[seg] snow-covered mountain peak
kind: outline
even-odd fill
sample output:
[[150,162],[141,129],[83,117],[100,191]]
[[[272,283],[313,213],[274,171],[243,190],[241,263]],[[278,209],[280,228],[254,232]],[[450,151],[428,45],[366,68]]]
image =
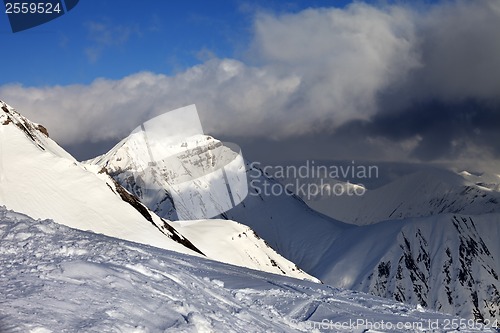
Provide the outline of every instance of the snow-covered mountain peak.
[[222,168],[237,157],[237,153],[226,146],[220,141],[208,135],[198,134],[173,142],[168,140],[168,134],[165,134],[166,142],[162,142],[159,137],[154,141],[145,136],[144,132],[134,130],[130,135],[119,143],[107,153],[92,160],[89,162],[104,166],[111,173],[123,171],[131,171],[140,172],[152,167],[165,171],[166,180],[173,183],[179,183],[195,178]]
[[150,142],[152,144],[159,144],[159,150],[154,153],[158,154],[155,158],[159,159],[163,158],[161,150],[161,147],[173,145],[182,141],[189,137],[204,134],[198,113],[195,105],[193,104],[166,112],[151,119],[145,122],[135,129],[132,133],[142,132]]
[[16,127],[18,130],[22,131],[25,136],[30,139],[35,146],[41,150],[50,152],[55,155],[61,157],[74,161],[76,161],[72,156],[63,149],[49,137],[48,130],[42,125],[32,122],[23,116],[12,107],[0,100],[0,124],[4,126]]
[[234,151],[219,141],[210,136],[204,134],[201,125],[195,105],[191,105],[162,114],[150,119],[134,129],[129,136],[124,139],[106,154],[93,160],[92,163],[101,164],[112,172],[128,169],[136,171],[144,170],[151,167],[156,167],[162,171],[169,169],[169,174],[165,174],[168,182],[177,184],[200,177],[220,169],[231,163],[238,155],[239,151]]
[[30,136],[31,139],[35,141],[35,139],[41,132],[46,138],[50,137],[46,128],[39,124],[34,123],[28,120],[23,116],[19,113],[12,107],[0,100],[0,107],[2,111],[0,114],[0,120],[3,125],[8,125],[11,123],[19,128],[24,131],[26,135]]
[[128,136],[107,153],[88,162],[103,167],[121,184],[136,196],[151,209],[164,218],[180,220],[191,220],[211,218],[224,213],[240,203],[248,194],[245,164],[239,147],[231,147],[212,137],[203,134],[195,106],[191,105],[187,107],[165,113],[140,125]]
[[178,233],[162,219],[151,212],[110,177],[97,169],[82,165],[48,136],[44,128],[26,118],[14,109],[1,101],[0,126],[0,204],[35,218],[51,218],[57,222],[72,227],[106,234],[133,241],[192,254],[199,252],[191,243]]

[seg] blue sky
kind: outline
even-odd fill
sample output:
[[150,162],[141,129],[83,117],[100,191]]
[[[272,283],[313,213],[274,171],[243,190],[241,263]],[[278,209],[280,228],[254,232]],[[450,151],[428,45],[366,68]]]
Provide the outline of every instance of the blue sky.
[[282,12],[296,12],[303,9],[334,5],[341,8],[350,1],[255,1],[227,0],[205,1],[169,1],[149,0],[143,1],[121,0],[81,0],[76,8],[57,19],[26,31],[11,34],[6,14],[0,19],[0,33],[3,51],[0,83],[19,83],[30,86],[61,85],[76,83],[88,83],[99,77],[117,79],[139,71],[152,71],[158,73],[172,74],[201,62],[211,55],[220,57],[243,58],[249,40],[254,14],[259,11]]

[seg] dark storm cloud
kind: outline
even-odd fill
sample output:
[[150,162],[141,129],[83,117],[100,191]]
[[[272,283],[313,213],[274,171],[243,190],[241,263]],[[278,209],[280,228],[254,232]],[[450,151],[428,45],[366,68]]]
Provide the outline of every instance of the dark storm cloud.
[[421,70],[417,72],[413,85],[418,84],[422,87],[418,90],[425,96],[430,96],[453,102],[470,98],[500,100],[500,2],[493,0],[483,0],[481,1],[469,1],[447,2],[431,10],[423,22],[420,31]]
[[453,159],[462,158],[471,153],[477,157],[499,157],[500,147],[500,42],[500,1],[460,1],[446,3],[432,8],[423,19],[418,29],[419,40],[420,66],[412,71],[398,86],[382,91],[378,97],[378,112],[370,120],[368,133],[373,136],[386,138],[394,142],[398,142],[415,138],[415,144],[409,151],[410,155],[422,160]]
[[474,100],[461,101],[455,103],[430,100],[426,102],[416,103],[405,109],[390,113],[380,113],[363,126],[364,133],[369,136],[386,138],[391,141],[398,142],[416,138],[416,145],[410,150],[411,155],[419,159],[428,161],[442,158],[455,159],[469,146],[474,146],[476,150],[482,150],[486,153],[490,153],[498,157],[500,150],[500,104],[490,103]]

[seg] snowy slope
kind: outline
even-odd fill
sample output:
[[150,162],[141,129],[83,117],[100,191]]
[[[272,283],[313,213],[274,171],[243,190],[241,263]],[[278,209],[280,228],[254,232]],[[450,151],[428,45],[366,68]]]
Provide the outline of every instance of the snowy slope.
[[248,226],[229,220],[204,220],[188,222],[184,221],[180,222],[169,222],[186,237],[192,240],[201,251],[209,258],[217,258],[219,261],[273,273],[286,275],[318,282],[320,281],[308,275],[301,270],[294,264],[284,258],[275,251]]
[[35,221],[25,216],[0,208],[0,327],[1,333],[28,332],[37,333],[66,332],[260,332],[454,332],[453,326],[463,325],[459,332],[494,332],[491,328],[481,330],[478,323],[430,311],[365,294],[228,265],[217,262],[73,229],[48,221]]
[[32,123],[1,101],[2,107],[0,114],[0,162],[0,204],[24,213],[35,218],[49,218],[72,227],[102,233],[120,238],[184,252],[195,253],[183,245],[173,240],[173,233],[163,228],[165,222],[151,214],[151,222],[134,207],[117,195],[117,189],[111,180],[107,183],[81,165],[38,128],[37,124]]
[[[224,147],[220,141],[212,137],[198,134],[180,138],[172,142],[169,131],[157,129],[154,136],[149,136],[146,142],[144,131],[140,131],[141,126],[120,142],[107,153],[87,162],[105,169],[118,182],[157,214],[164,218],[175,220],[179,212],[183,215],[189,215],[185,207],[195,207],[203,212],[212,207],[220,207],[225,200],[219,195],[227,190],[213,191],[202,200],[198,200],[199,194],[189,188],[185,188],[186,193],[179,193],[184,190],[177,188],[172,192],[172,184],[180,183],[187,176],[192,176],[199,169],[206,169],[211,165],[225,165],[236,158],[237,154],[233,151]],[[317,260],[339,234],[344,229],[350,226],[327,217],[312,210],[298,197],[284,194],[278,196],[266,194],[258,188],[266,182],[276,184],[274,180],[267,177],[263,172],[253,165],[246,163],[244,173],[240,180],[247,182],[248,194],[242,202],[218,217],[234,220],[250,227],[279,253],[306,271],[317,264]],[[153,163],[149,163],[149,147],[155,147],[165,158],[156,159]],[[197,190],[211,187],[199,177],[189,183]],[[245,195],[240,189],[231,193],[240,199]],[[213,183],[217,183],[217,176],[221,181],[224,176],[214,174]],[[197,200],[193,206],[191,199]],[[189,199],[179,200],[180,197]]]
[[486,174],[478,176],[466,172],[456,173],[445,169],[428,168],[402,177],[384,186],[371,190],[367,190],[363,196],[343,196],[318,198],[308,202],[311,207],[328,215],[350,223],[361,225],[375,223],[379,221],[390,219],[399,219],[409,217],[419,217],[445,213],[455,213],[476,215],[496,212],[500,212],[500,175],[490,175]]
[[500,232],[500,214],[474,216],[444,214],[424,218],[387,221],[346,231],[321,260],[330,263],[311,270],[315,275],[334,286],[362,291],[408,303],[416,304],[468,318],[479,320],[500,320],[500,244],[497,239]]
[[[318,281],[297,268],[295,264],[283,258],[263,242],[246,227],[233,222],[219,223],[217,232],[196,235],[190,241],[166,221],[149,210],[98,167],[79,163],[48,137],[46,130],[28,120],[1,101],[0,122],[0,204],[35,218],[50,218],[58,222],[75,228],[92,231],[132,241],[195,255],[206,255],[212,259],[246,267]],[[191,228],[198,228],[196,223],[187,223],[182,229],[187,232]],[[206,254],[196,246],[197,241],[204,246]],[[243,239],[237,236],[245,231],[249,236]],[[210,246],[205,238],[209,236]]]

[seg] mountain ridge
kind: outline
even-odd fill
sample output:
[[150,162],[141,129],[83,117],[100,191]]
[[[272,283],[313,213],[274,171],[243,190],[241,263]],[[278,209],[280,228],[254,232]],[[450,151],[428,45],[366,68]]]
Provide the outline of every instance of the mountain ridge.
[[[84,163],[104,168],[121,185],[136,196],[150,209],[163,218],[177,221],[177,211],[192,206],[193,203],[174,199],[174,195],[171,191],[171,184],[197,173],[188,167],[192,164],[201,165],[202,169],[207,164],[223,165],[234,158],[237,154],[228,148],[214,152],[216,147],[220,147],[222,143],[213,137],[199,134],[185,138],[174,145],[167,143],[161,150],[174,154],[148,164],[148,145],[162,146],[161,136],[155,135],[157,143],[150,138],[147,143],[136,129],[106,153]],[[333,219],[312,210],[297,196],[280,196],[266,195],[262,192],[257,191],[256,187],[269,182],[275,184],[275,180],[267,176],[250,162],[245,161],[244,179],[239,180],[248,186],[248,195],[242,199],[243,194],[237,189],[230,194],[243,200],[239,204],[221,213],[217,218],[234,220],[250,227],[276,251],[306,271],[313,267],[323,250],[329,246],[342,230],[352,226]],[[226,200],[222,196],[227,189],[223,187],[220,191],[213,192],[203,198],[202,206],[217,206],[219,202]],[[188,185],[197,190],[210,186],[210,183],[201,178],[192,177]],[[185,196],[189,199],[199,197],[193,190],[193,196]],[[197,149],[200,145],[206,149]],[[308,241],[314,238],[314,244]],[[223,178],[222,174],[214,177]],[[171,164],[176,166],[171,168]]]
[[464,172],[459,173],[449,170],[433,168],[429,168],[411,173],[376,189],[367,189],[363,196],[339,196],[334,199],[325,198],[307,202],[310,206],[330,215],[353,224],[362,225],[370,224],[389,219],[398,219],[427,216],[444,213],[466,214],[473,215],[500,212],[500,176],[485,174],[479,176]]
[[331,263],[310,271],[327,283],[337,287],[357,290],[411,304],[419,304],[423,306],[481,321],[489,321],[500,320],[500,284],[498,271],[500,247],[496,239],[500,229],[500,214],[489,214],[478,216],[472,216],[453,214],[443,214],[429,217],[385,221],[345,232],[342,238],[336,241],[322,260]]
[[[101,233],[132,241],[155,246],[193,255],[206,255],[195,243],[202,242],[202,234],[196,239],[189,239],[182,234],[182,230],[195,229],[198,222],[187,225],[173,227],[169,220],[159,217],[108,175],[102,168],[78,162],[44,133],[37,124],[31,122],[5,103],[0,101],[0,204],[35,218],[50,218],[58,222],[72,227]],[[233,264],[320,282],[319,280],[305,273],[294,264],[280,255],[251,232],[246,238],[231,238],[246,231],[248,227],[232,221],[228,221],[223,225],[228,228],[228,232],[220,236],[214,232],[206,234],[213,240],[211,247],[204,244],[204,249],[215,255],[214,259]]]

